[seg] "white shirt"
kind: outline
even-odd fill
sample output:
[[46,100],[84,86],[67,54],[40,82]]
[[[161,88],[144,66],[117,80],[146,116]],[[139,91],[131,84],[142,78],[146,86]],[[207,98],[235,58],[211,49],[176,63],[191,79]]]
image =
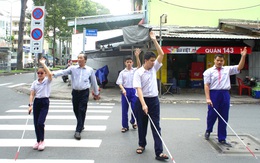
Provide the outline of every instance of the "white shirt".
[[[143,97],[154,97],[158,96],[158,90],[156,73],[160,68],[162,65],[162,63],[160,63],[156,60],[155,59],[155,63],[153,67],[149,70],[145,70],[143,66],[141,68],[137,69],[135,73],[134,74],[133,83],[133,87],[136,88],[141,88],[143,93]],[[136,91],[136,96],[138,96],[137,93]]]
[[215,65],[214,66],[210,68],[205,71],[204,70],[203,76],[204,80],[204,84],[209,84],[210,88],[210,90],[228,90],[231,88],[230,79],[230,75],[232,75],[240,73],[240,72],[238,69],[238,65],[232,66],[223,66],[220,71],[217,69]]
[[122,84],[124,88],[133,88],[133,79],[134,73],[137,69],[138,68],[133,68],[133,67],[129,70],[126,68],[120,72],[117,80],[116,83],[118,85]]
[[35,98],[49,98],[51,89],[50,84],[51,82],[52,81],[47,78],[49,77],[45,77],[41,83],[38,80],[38,79],[33,82],[30,89],[35,92]]

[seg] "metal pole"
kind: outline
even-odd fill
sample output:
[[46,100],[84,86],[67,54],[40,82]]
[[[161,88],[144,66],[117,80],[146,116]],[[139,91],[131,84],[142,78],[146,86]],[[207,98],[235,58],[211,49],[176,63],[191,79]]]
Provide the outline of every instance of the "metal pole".
[[77,17],[75,17],[74,22],[74,34],[78,33],[77,32]]
[[[162,40],[161,31],[162,21],[162,17],[164,14],[160,16],[160,24],[159,39],[159,45],[162,46]],[[161,93],[162,89],[161,84],[162,75],[162,71],[160,68],[160,72],[159,75],[160,73],[159,87],[159,96],[161,99],[162,91]]]
[[38,53],[34,53],[35,58],[35,62],[34,67],[35,67],[34,72],[34,80],[36,80],[36,71],[37,73],[36,67],[38,55]]
[[85,54],[85,50],[86,38],[86,28],[83,28],[83,54]]

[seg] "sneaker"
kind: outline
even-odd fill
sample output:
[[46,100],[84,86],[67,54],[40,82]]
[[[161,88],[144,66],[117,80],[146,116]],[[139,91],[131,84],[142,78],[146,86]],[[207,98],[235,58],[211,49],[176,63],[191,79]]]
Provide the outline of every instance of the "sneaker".
[[232,147],[232,145],[224,140],[218,142],[220,143],[220,144],[226,147]]
[[34,150],[38,150],[39,145],[38,141],[33,147]]
[[45,149],[45,145],[44,141],[42,141],[39,143],[38,150],[39,151],[43,151]]

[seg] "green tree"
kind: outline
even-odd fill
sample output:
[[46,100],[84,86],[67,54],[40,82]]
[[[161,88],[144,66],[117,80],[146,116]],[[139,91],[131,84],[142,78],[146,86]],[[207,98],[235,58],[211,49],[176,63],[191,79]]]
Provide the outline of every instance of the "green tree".
[[[56,56],[55,51],[56,46],[55,45],[57,37],[58,39],[64,37],[70,37],[73,32],[73,28],[67,26],[67,21],[63,20],[62,17],[69,18],[79,17],[84,16],[89,16],[101,14],[108,14],[109,10],[102,6],[89,0],[76,0],[78,1],[72,0],[33,0],[35,6],[43,6],[45,5],[46,14],[45,21],[45,27],[44,31],[45,35],[45,39],[49,41],[52,40],[53,43],[52,48],[52,52],[53,58],[54,60]],[[53,32],[53,36],[49,36],[48,34],[51,30]],[[52,62],[55,64],[55,61]]]

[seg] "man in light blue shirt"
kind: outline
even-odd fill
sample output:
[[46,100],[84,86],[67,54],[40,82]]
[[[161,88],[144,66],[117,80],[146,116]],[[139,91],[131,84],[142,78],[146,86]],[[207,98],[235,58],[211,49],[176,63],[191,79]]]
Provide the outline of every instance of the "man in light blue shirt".
[[52,74],[56,77],[66,75],[71,75],[72,89],[72,96],[73,110],[77,120],[77,124],[75,133],[74,135],[75,139],[79,140],[81,139],[81,135],[80,134],[83,129],[84,131],[84,125],[86,114],[87,109],[87,105],[89,98],[89,89],[92,84],[94,91],[94,99],[99,99],[99,87],[98,87],[96,79],[94,69],[86,65],[87,57],[86,55],[82,53],[78,55],[78,65],[71,66],[64,70],[60,70]]

